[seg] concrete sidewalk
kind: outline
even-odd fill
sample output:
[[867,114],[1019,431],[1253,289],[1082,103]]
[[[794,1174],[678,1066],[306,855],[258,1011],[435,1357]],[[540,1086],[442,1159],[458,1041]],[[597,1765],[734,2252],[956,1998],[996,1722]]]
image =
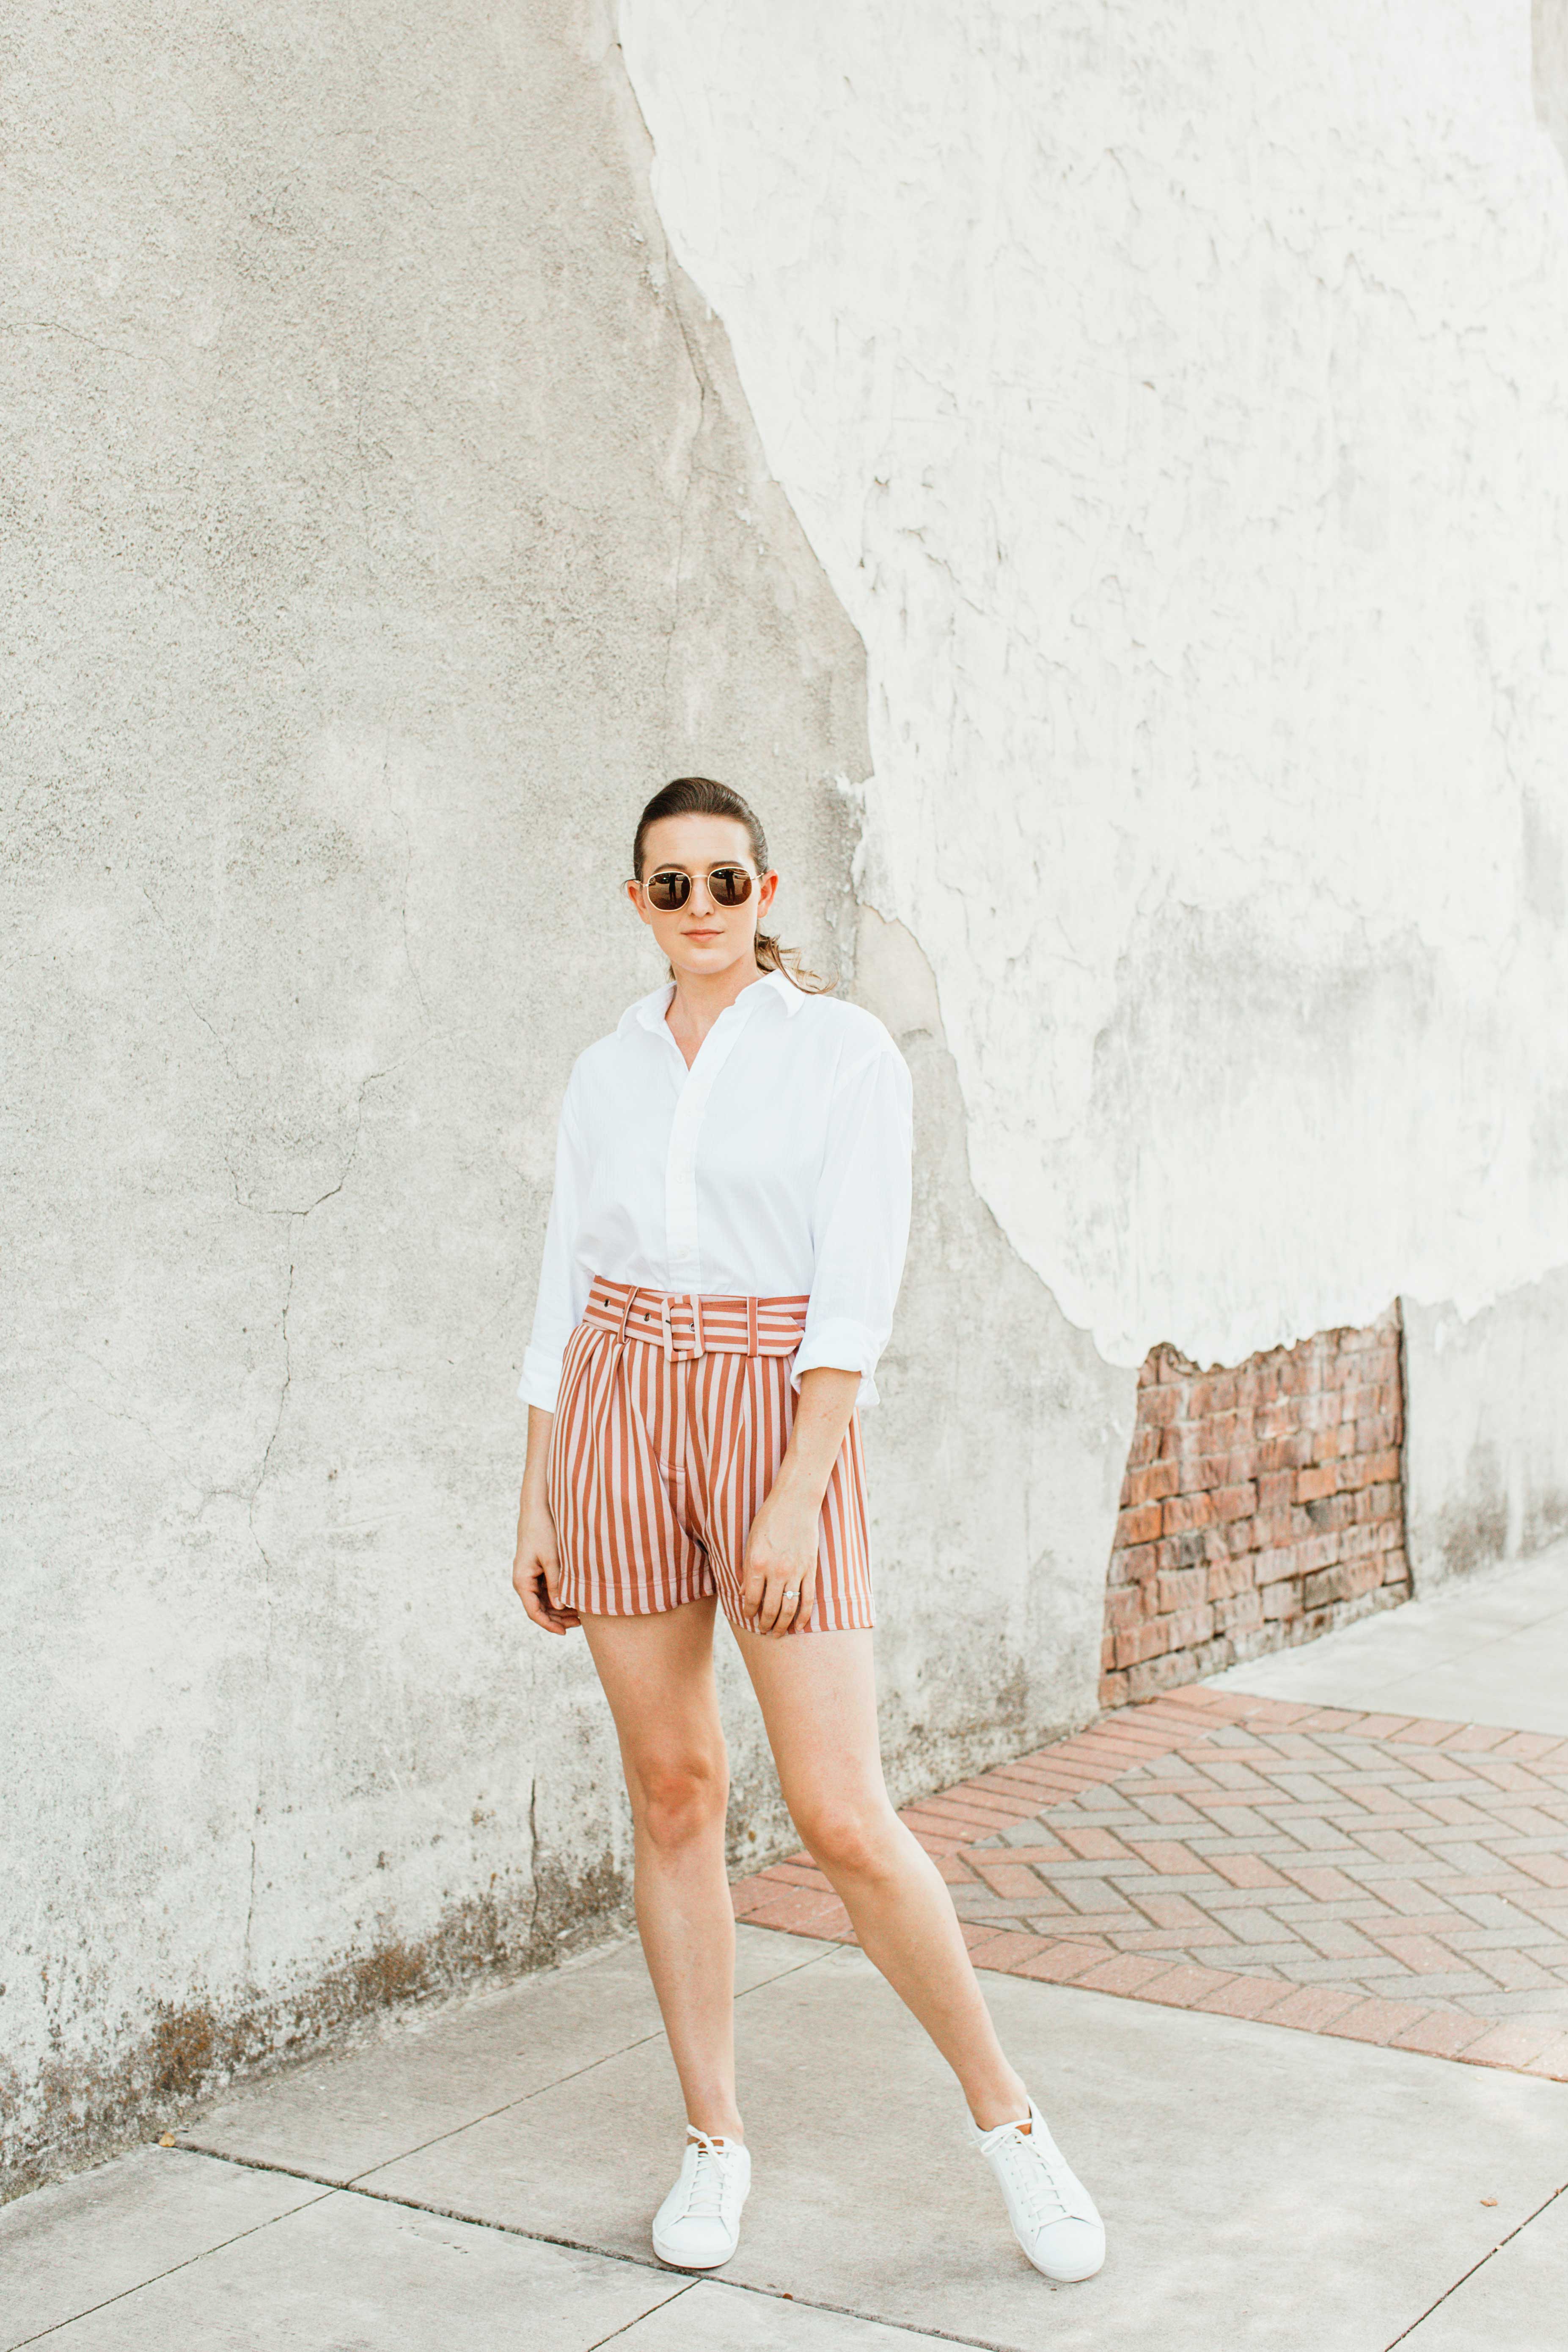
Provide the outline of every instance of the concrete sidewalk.
[[[207,2352],[587,2351],[612,2339],[631,2352],[884,2352],[939,2343],[1182,2352],[1561,2352],[1568,2239],[1568,2083],[1519,2072],[1006,1973],[985,1978],[1006,2041],[1106,2211],[1112,2252],[1096,2282],[1054,2290],[1016,2252],[990,2179],[962,2137],[962,2106],[940,2061],[858,1950],[837,1940],[742,1925],[739,2037],[756,2179],[740,2254],[721,2281],[690,2282],[654,2263],[647,2225],[679,2150],[675,2081],[637,1947],[621,1944],[527,1982],[395,2021],[370,2049],[298,2070],[193,2118],[178,2147],[151,2147],[21,2200],[0,2215],[0,2346],[47,2341],[80,2352],[190,2343]],[[1514,1676],[1529,1731],[1568,1737],[1568,1675],[1534,1671],[1568,1619],[1568,1555],[1509,1578],[1397,1612],[1223,1680],[1277,1702],[1382,1708],[1394,1682],[1405,1718],[1420,1712],[1412,1678],[1439,1674],[1447,1720],[1507,1725]],[[1475,1714],[1466,1717],[1465,1657],[1477,1659]],[[1078,1799],[1041,1815],[1060,1827]],[[1051,1899],[1072,1885],[1064,1859]]]

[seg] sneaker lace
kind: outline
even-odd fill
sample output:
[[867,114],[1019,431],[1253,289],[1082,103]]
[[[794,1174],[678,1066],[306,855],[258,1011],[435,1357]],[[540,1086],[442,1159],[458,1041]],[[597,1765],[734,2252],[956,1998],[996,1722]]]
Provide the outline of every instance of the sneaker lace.
[[693,2132],[689,2138],[697,2152],[684,2205],[683,2219],[721,2219],[726,2174],[723,2149],[705,2135]]
[[1033,2133],[1024,2134],[1015,2128],[998,2150],[1027,2225],[1034,2228],[1071,2216],[1072,2210],[1046,2150]]

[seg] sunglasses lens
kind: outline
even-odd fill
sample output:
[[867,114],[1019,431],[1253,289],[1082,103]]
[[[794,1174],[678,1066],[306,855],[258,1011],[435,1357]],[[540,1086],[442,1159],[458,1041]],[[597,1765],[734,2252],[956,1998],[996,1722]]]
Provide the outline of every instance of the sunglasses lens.
[[650,904],[661,911],[675,911],[685,904],[690,890],[690,877],[685,873],[676,870],[657,872],[646,885]]
[[727,908],[733,908],[744,903],[751,894],[752,877],[745,869],[733,866],[721,866],[713,869],[708,877],[711,895],[718,904]]

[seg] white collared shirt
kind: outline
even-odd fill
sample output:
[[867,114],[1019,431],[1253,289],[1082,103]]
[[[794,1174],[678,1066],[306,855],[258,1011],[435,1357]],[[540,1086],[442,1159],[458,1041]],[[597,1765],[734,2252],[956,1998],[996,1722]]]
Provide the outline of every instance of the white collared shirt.
[[884,1025],[867,1011],[828,996],[806,994],[775,971],[747,986],[714,1024],[689,1070],[665,1019],[673,982],[630,1006],[613,1033],[581,1054],[569,1078],[560,1120],[554,1183],[532,1332],[518,1394],[531,1405],[554,1410],[563,1349],[584,1308],[594,1275],[671,1293],[770,1297],[809,1294],[809,1308],[793,1377],[818,1365],[859,1370],[861,1405],[877,1402],[873,1371],[889,1335],[906,1250],[910,1209],[911,1085],[908,1068]]

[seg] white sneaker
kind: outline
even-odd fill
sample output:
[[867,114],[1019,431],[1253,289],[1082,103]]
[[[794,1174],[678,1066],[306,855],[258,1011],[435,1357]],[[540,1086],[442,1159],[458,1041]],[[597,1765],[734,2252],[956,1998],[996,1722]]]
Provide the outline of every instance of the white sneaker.
[[720,2267],[732,2256],[738,2244],[741,2212],[750,2188],[751,2159],[743,2142],[708,2137],[690,2126],[679,2178],[658,2210],[652,2225],[653,2248],[662,2263],[683,2269],[706,2270]]
[[1078,2283],[1092,2277],[1104,2263],[1106,2244],[1104,2226],[1090,2197],[1066,2163],[1031,2098],[1028,2132],[1014,2121],[983,2133],[971,2120],[968,2126],[972,2140],[987,2160],[1001,2185],[1015,2233],[1030,2263],[1046,2276],[1059,2283]]

